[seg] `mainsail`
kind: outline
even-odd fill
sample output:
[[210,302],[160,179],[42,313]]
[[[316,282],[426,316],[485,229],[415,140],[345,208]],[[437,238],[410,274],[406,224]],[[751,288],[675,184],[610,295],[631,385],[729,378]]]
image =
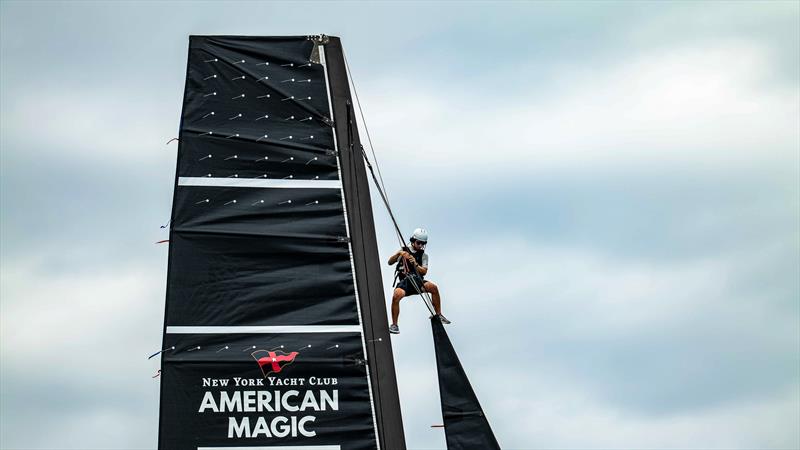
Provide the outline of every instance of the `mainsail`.
[[339,38],[325,36],[277,37],[191,36],[181,124],[171,226],[161,385],[159,449],[168,450],[235,448],[352,449],[405,449],[369,193],[358,133],[353,124],[349,85]]

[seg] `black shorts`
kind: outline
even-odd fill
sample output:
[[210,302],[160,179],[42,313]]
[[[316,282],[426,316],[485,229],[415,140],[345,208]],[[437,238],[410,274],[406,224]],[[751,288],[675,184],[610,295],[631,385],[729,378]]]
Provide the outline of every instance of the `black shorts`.
[[421,291],[423,289],[423,285],[425,281],[423,278],[417,275],[413,275],[413,276],[405,278],[398,283],[396,287],[401,289],[405,291],[405,296],[421,294],[421,292],[415,288],[415,284],[411,282],[410,278],[413,277],[416,284]]

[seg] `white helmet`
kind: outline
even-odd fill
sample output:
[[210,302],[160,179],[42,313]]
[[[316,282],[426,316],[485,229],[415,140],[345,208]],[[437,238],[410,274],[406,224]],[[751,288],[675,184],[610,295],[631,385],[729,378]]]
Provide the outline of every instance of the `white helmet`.
[[428,233],[426,229],[422,228],[416,228],[413,233],[411,237],[411,240],[415,240],[425,242],[429,241],[428,240]]

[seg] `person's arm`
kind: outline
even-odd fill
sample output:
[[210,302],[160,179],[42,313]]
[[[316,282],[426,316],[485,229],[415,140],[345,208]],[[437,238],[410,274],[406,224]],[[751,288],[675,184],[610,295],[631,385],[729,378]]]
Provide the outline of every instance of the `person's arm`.
[[400,256],[400,252],[397,252],[391,256],[390,257],[388,261],[388,265],[393,265],[396,263]]
[[394,265],[398,260],[398,259],[406,253],[405,251],[401,249],[389,258],[388,263],[388,265]]

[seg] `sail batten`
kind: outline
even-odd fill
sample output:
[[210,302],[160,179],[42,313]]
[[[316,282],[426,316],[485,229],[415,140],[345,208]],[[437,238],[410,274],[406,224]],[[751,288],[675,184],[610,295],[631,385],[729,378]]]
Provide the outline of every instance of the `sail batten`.
[[306,333],[361,333],[361,325],[287,325],[283,326],[177,326],[167,326],[167,334],[223,334],[227,333],[231,334],[238,333],[271,334]]
[[253,179],[231,178],[193,177],[180,177],[178,182],[179,186],[200,186],[223,187],[275,188],[302,189],[306,188],[323,189],[341,189],[343,184],[338,180],[312,180],[290,179],[261,179],[257,178]]

